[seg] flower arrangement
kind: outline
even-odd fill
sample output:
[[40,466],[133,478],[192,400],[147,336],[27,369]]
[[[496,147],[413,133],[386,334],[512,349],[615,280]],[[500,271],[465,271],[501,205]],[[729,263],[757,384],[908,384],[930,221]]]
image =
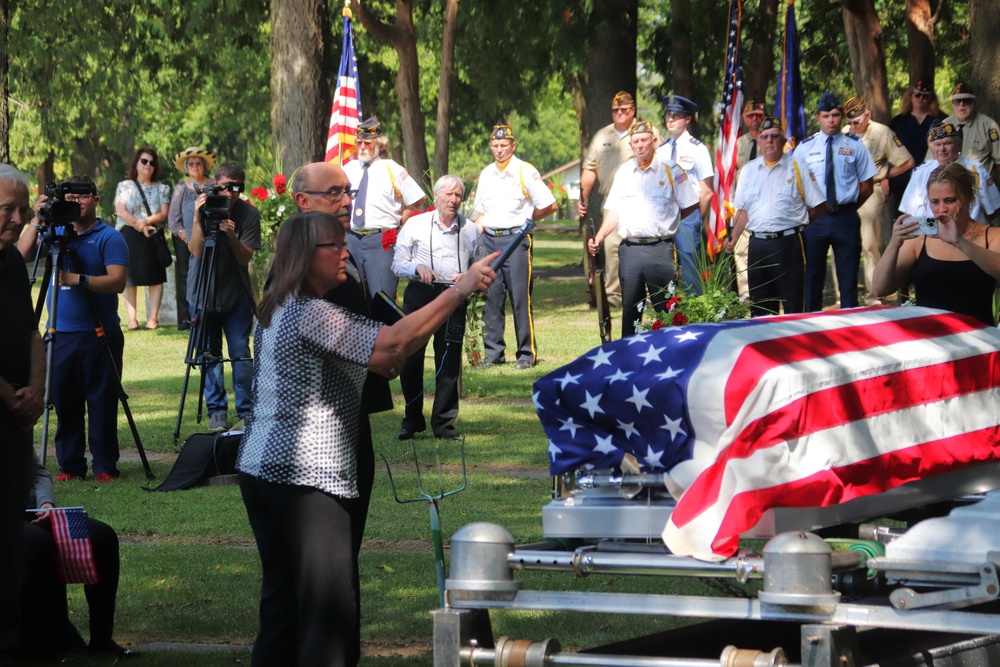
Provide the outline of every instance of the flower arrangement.
[[750,302],[748,298],[740,295],[733,289],[735,270],[731,256],[720,256],[713,264],[705,257],[699,257],[700,281],[701,293],[697,294],[692,290],[686,289],[684,285],[671,282],[665,290],[667,298],[664,312],[654,312],[652,320],[647,323],[639,323],[637,327],[639,331],[655,330],[669,326],[682,326],[689,323],[708,323],[732,320],[745,319],[750,316]]
[[254,260],[257,276],[266,276],[268,271],[267,265],[273,252],[276,231],[283,221],[298,211],[291,194],[287,188],[287,178],[280,172],[272,175],[268,185],[254,187],[251,191],[248,200],[250,204],[256,207],[260,215],[261,233],[261,239],[267,251],[254,253]]
[[558,209],[561,215],[566,211],[569,203],[569,197],[567,189],[562,180],[562,174],[558,174],[551,177],[547,185],[555,198]]
[[464,351],[471,367],[476,368],[485,360],[483,337],[484,326],[483,313],[485,305],[485,296],[479,292],[475,292],[468,300],[466,312],[466,331],[464,341]]

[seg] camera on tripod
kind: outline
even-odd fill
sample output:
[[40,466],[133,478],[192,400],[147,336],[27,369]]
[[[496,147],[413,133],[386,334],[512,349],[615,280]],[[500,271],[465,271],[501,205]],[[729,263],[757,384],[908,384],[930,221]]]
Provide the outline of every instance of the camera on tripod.
[[206,199],[202,212],[206,238],[216,238],[219,232],[219,224],[230,217],[230,201],[229,197],[221,193],[227,190],[239,193],[240,189],[233,188],[234,184],[225,185],[211,184],[200,187],[194,182],[194,188],[197,194],[207,194]]
[[93,183],[64,181],[60,183],[51,182],[44,187],[44,194],[48,199],[38,212],[39,217],[43,223],[54,227],[69,225],[78,220],[81,214],[81,208],[78,202],[65,200],[67,195],[87,196],[96,194],[96,189]]

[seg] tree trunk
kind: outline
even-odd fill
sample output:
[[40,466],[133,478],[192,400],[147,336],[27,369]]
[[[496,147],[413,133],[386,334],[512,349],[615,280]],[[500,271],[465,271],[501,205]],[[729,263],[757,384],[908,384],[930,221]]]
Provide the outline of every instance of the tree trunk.
[[969,22],[971,26],[969,41],[969,54],[972,65],[970,83],[977,92],[976,111],[996,119],[1000,116],[1000,71],[996,68],[997,58],[1000,58],[1000,44],[997,39],[1000,29],[1000,4],[993,0],[970,0],[970,15]]
[[425,125],[420,105],[419,90],[419,64],[416,46],[416,37],[412,9],[412,0],[395,0],[396,16],[392,26],[378,20],[357,0],[352,0],[352,6],[366,29],[379,40],[389,44],[396,50],[399,62],[395,88],[399,102],[400,115],[407,170],[425,186],[425,190],[430,190],[429,178],[430,174],[429,163],[424,133]]
[[8,55],[9,13],[8,0],[0,0],[0,163],[10,163],[9,146],[9,130],[8,97],[9,93],[8,84]]
[[326,31],[323,26],[327,23],[326,4],[320,0],[271,0],[271,119],[272,139],[281,158],[283,171],[289,176],[299,166],[322,159],[326,141],[329,108],[323,108],[324,96],[322,90]]
[[777,25],[778,0],[760,0],[758,10],[750,24],[754,38],[752,47],[749,51],[748,58],[744,63],[744,93],[747,99],[766,101],[774,69],[774,41]]
[[451,95],[454,67],[454,60],[459,0],[445,0],[445,13],[441,52],[441,66],[439,80],[439,91],[435,137],[434,159],[436,175],[440,177],[448,173],[448,158],[450,142],[450,113]]
[[624,90],[635,96],[637,84],[637,68],[638,0],[604,0],[594,3],[588,21],[588,32],[590,36],[587,54],[587,76],[584,91],[586,106],[584,121],[588,137],[611,121],[610,107],[613,97],[619,91]]
[[692,44],[691,39],[692,27],[690,19],[691,13],[691,0],[672,0],[671,5],[671,32],[672,40],[671,53],[673,86],[670,91],[676,94],[691,99],[694,91],[693,80]]
[[[935,56],[934,31],[938,15],[931,12],[930,0],[906,0],[906,28],[908,39],[909,81],[911,87],[919,81],[926,82],[932,89],[934,84]],[[938,10],[944,0],[938,0]]]
[[888,90],[884,41],[880,21],[874,5],[874,0],[841,0],[843,7],[843,17],[857,93],[865,97],[873,119],[882,123],[888,123],[890,119],[891,107]]

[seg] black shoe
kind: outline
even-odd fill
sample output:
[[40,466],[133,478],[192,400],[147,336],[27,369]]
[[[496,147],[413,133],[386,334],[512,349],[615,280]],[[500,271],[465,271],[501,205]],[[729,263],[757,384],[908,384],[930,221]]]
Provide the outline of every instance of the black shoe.
[[413,439],[416,433],[405,427],[401,427],[395,436],[397,440],[402,441]]
[[186,331],[191,328],[191,324],[190,320],[183,320],[177,324],[177,331]]
[[493,360],[485,360],[476,367],[478,369],[487,369],[504,364],[504,361],[491,361]]
[[462,440],[463,436],[457,432],[454,431],[434,436],[438,439],[448,441],[458,441]]
[[516,366],[516,370],[522,371],[531,369],[532,365],[533,365],[531,360],[524,358],[517,360]]
[[138,651],[133,649],[128,649],[119,645],[112,640],[109,640],[97,643],[91,642],[88,648],[89,653],[109,656],[117,658],[131,658],[138,657],[142,654]]

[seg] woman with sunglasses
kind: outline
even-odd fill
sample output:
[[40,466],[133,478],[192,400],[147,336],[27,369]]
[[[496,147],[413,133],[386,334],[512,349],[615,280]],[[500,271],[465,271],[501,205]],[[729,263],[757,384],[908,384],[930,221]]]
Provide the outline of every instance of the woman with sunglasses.
[[159,311],[166,279],[165,268],[158,259],[154,236],[163,233],[166,224],[170,200],[170,188],[165,184],[159,183],[160,165],[156,151],[147,147],[140,147],[133,156],[127,171],[128,179],[118,183],[114,203],[117,220],[116,226],[125,238],[129,250],[130,270],[124,296],[128,317],[128,330],[134,331],[139,328],[136,310],[137,286],[147,286],[149,302],[145,328],[150,330],[158,328]]
[[[262,564],[260,623],[250,665],[356,665],[360,657],[360,607],[357,550],[351,526],[362,519],[364,509],[358,501],[357,456],[362,389],[368,370],[395,380],[406,358],[425,344],[472,292],[484,292],[496,277],[488,265],[495,253],[472,265],[431,302],[388,327],[329,302],[322,297],[348,278],[344,221],[324,212],[310,212],[294,215],[282,224],[274,257],[272,283],[259,304],[254,339],[253,405],[237,461],[241,491]],[[339,167],[341,193],[350,186]],[[350,199],[340,195],[349,210]]]
[[[937,96],[930,84],[924,81],[918,81],[904,93],[901,113],[891,119],[889,127],[914,159],[914,169],[925,161],[928,156],[928,135],[934,121],[945,119],[945,115],[940,110]],[[913,169],[889,178],[890,195],[886,207],[894,214],[898,209],[899,203],[909,183]],[[888,227],[884,227],[882,235],[883,242],[890,238],[891,232]],[[891,224],[891,216],[886,217],[885,224]]]

